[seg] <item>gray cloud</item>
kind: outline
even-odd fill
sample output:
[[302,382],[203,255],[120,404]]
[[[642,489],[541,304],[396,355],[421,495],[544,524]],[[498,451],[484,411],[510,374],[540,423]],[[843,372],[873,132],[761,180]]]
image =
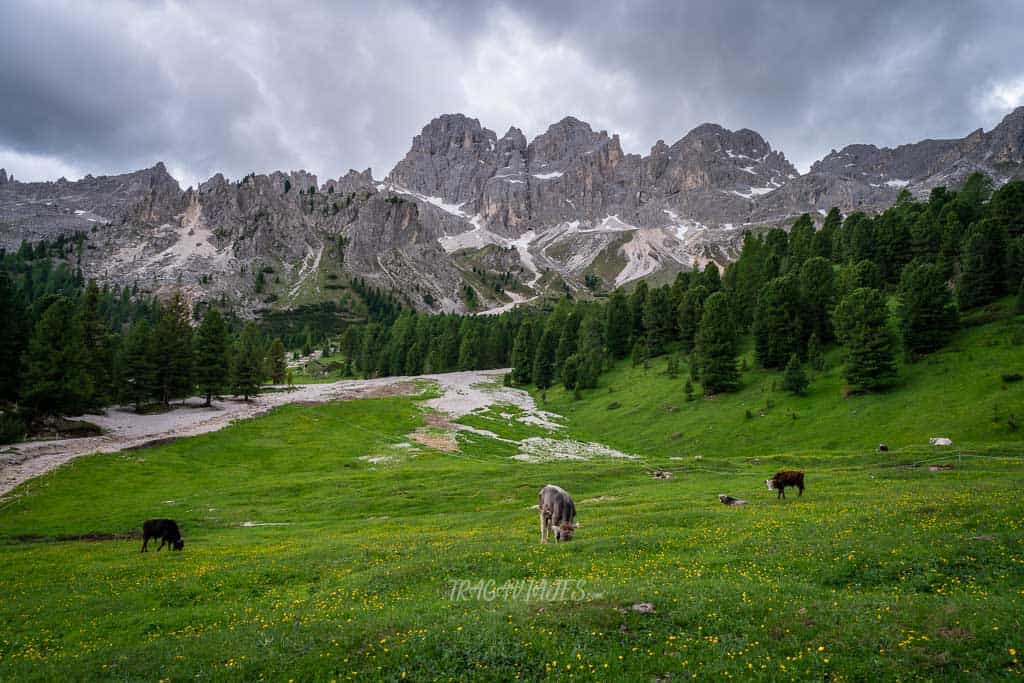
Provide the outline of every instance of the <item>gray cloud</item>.
[[220,171],[230,176],[303,167],[327,177],[371,165],[380,177],[406,152],[412,135],[439,113],[463,111],[500,133],[513,124],[532,136],[567,114],[620,134],[629,151],[644,152],[659,138],[672,142],[703,121],[756,129],[803,169],[832,148],[859,141],[893,145],[928,137],[960,137],[978,126],[991,127],[1015,105],[1024,104],[1024,65],[1019,56],[1019,32],[1024,23],[1024,2],[828,2],[810,0],[779,2],[456,2],[436,0],[382,3],[305,2],[299,5],[109,1],[45,3],[14,0],[0,4],[0,163],[25,179],[127,171],[162,160],[188,185]]

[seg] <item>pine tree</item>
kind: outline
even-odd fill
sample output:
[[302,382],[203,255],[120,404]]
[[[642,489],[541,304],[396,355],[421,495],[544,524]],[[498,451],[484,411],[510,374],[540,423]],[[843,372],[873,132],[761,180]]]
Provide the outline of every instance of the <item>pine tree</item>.
[[478,368],[480,364],[481,342],[477,328],[474,325],[464,326],[465,331],[461,337],[458,361],[458,369],[463,370],[470,370]]
[[632,328],[631,331],[631,342],[635,344],[644,338],[644,310],[649,290],[646,281],[642,280],[636,284],[636,285],[629,298],[629,304]]
[[159,396],[152,330],[147,321],[143,319],[136,322],[129,331],[121,350],[119,365],[119,393],[123,401],[135,404],[136,412],[140,411],[143,404]]
[[533,339],[533,325],[531,320],[527,319],[522,322],[519,328],[513,347],[511,360],[513,381],[518,384],[528,384],[532,378],[534,358]]
[[664,353],[665,344],[675,338],[676,320],[676,315],[671,306],[669,291],[667,287],[660,287],[649,291],[644,305],[644,331],[648,357],[654,357]]
[[259,393],[262,377],[262,355],[258,329],[254,323],[248,323],[244,329],[236,345],[233,356],[231,381],[234,394],[242,396],[245,401]]
[[805,261],[800,271],[799,287],[800,291],[800,302],[803,308],[802,317],[804,324],[803,333],[818,335],[819,341],[831,341],[833,337],[830,315],[835,304],[836,292],[834,271],[830,262],[822,257],[815,257]]
[[832,261],[838,260],[835,255],[835,242],[838,238],[842,223],[842,215],[838,208],[833,207],[828,212],[823,222],[822,228],[815,234],[814,243],[814,254]]
[[834,318],[838,338],[844,346],[846,364],[844,373],[847,381],[855,390],[867,390],[883,388],[892,384],[898,378],[894,354],[895,341],[888,323],[888,309],[884,295],[876,289],[860,288],[845,297],[837,307]]
[[680,334],[681,346],[684,352],[690,352],[694,347],[696,336],[703,310],[704,302],[708,295],[706,288],[702,286],[695,286],[686,291],[679,306],[678,315],[678,326]]
[[211,308],[207,312],[197,332],[196,338],[195,379],[200,391],[205,397],[207,406],[211,405],[213,395],[222,392],[228,383],[230,364],[227,329],[221,315],[218,310]]
[[962,271],[957,287],[957,298],[961,310],[966,310],[987,304],[1006,293],[1005,272],[1005,256],[1007,248],[1006,234],[999,222],[986,218],[972,227],[964,243],[962,257]]
[[280,338],[276,338],[271,344],[268,350],[268,358],[269,372],[272,382],[279,385],[284,383],[287,370],[287,364],[285,346]]
[[782,386],[783,390],[798,395],[803,395],[805,392],[809,383],[807,376],[804,372],[798,356],[794,353],[790,358],[785,370]]
[[612,357],[617,360],[624,358],[629,354],[631,329],[631,319],[628,302],[621,289],[617,289],[611,293],[607,307],[607,324],[608,350]]
[[107,405],[113,400],[113,384],[112,369],[114,362],[114,351],[100,307],[100,291],[95,281],[90,281],[85,292],[78,315],[77,323],[82,333],[82,349],[85,356],[86,369],[92,382],[93,394],[90,398],[91,407],[97,408]]
[[787,264],[787,272],[799,274],[805,261],[815,255],[814,243],[815,233],[814,224],[809,214],[804,213],[794,223],[790,231],[789,240],[789,256]]
[[48,303],[33,331],[22,361],[22,405],[35,414],[79,414],[89,407],[93,389],[87,369],[87,360],[81,344],[82,337],[73,303],[64,296],[48,297]]
[[958,325],[958,313],[947,284],[939,268],[931,263],[916,261],[905,267],[902,274],[899,292],[900,299],[899,312],[900,326],[906,351],[911,357],[936,351],[946,344]]
[[844,260],[849,263],[855,263],[865,260],[872,261],[875,254],[874,226],[872,219],[860,212],[854,212],[847,216],[843,224],[842,236]]
[[720,291],[722,287],[720,270],[718,266],[713,260],[706,264],[703,272],[700,278],[700,282],[710,294]]
[[801,301],[797,279],[792,276],[773,279],[765,286],[759,298],[753,326],[753,331],[757,361],[763,368],[783,368],[791,354],[800,352],[803,338],[800,314]]
[[19,368],[27,337],[26,329],[27,325],[24,307],[15,285],[6,272],[0,272],[0,346],[0,400],[13,402],[17,399],[19,391]]
[[578,384],[578,379],[580,364],[580,356],[577,354],[573,354],[566,359],[561,368],[560,375],[561,382],[566,389],[571,391],[577,388]]
[[717,291],[705,301],[703,313],[696,341],[696,353],[705,395],[733,391],[739,386],[739,373],[736,365],[737,357],[737,336],[734,328],[726,294]]
[[552,384],[555,376],[555,356],[557,349],[557,334],[549,322],[546,326],[535,354],[532,376],[533,384],[542,390],[549,388]]
[[193,368],[192,331],[189,312],[186,302],[179,291],[175,293],[164,307],[159,321],[154,331],[154,347],[157,365],[157,377],[161,392],[161,401],[167,405],[172,399],[185,397],[191,394],[193,388],[192,373]]
[[555,364],[560,369],[568,357],[576,353],[579,323],[579,317],[575,311],[569,313],[565,317],[559,335],[555,359]]

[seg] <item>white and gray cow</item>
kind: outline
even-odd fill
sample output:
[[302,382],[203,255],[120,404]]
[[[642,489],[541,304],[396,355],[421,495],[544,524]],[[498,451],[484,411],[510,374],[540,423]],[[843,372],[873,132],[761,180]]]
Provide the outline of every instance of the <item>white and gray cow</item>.
[[556,541],[571,541],[575,530],[579,525],[575,522],[576,510],[572,497],[563,489],[557,486],[548,484],[539,491],[539,503],[541,534],[541,543],[547,543],[549,532],[554,530]]

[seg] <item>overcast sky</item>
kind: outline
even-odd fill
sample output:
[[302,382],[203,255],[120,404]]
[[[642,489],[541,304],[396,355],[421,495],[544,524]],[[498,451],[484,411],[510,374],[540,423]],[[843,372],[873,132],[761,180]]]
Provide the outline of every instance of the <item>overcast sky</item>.
[[705,120],[758,131],[802,170],[832,149],[856,142],[894,145],[930,137],[960,137],[979,127],[990,128],[1024,99],[1024,0],[968,1],[788,1],[539,2],[267,2],[0,1],[0,165],[24,180],[125,172],[163,161],[184,186],[220,172],[235,179],[247,173],[306,168],[324,179],[370,166],[380,178],[401,158],[423,125],[438,114],[462,111],[501,135],[513,124],[531,138],[568,114],[620,135],[627,151],[646,153],[659,138],[671,143]]

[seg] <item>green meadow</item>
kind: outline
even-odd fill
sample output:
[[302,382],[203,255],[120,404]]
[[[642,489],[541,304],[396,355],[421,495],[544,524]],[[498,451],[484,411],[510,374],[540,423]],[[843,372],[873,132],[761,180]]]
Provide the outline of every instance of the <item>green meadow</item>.
[[[150,449],[82,458],[20,487],[0,503],[0,680],[673,680],[725,678],[784,680],[1018,680],[1024,672],[1024,438],[1010,427],[1010,414],[1024,419],[1024,383],[1001,379],[1024,368],[1024,319],[1010,315],[1007,304],[980,314],[937,356],[901,368],[902,383],[886,394],[843,397],[838,356],[832,354],[804,397],[783,395],[780,375],[749,369],[738,394],[685,401],[686,366],[674,380],[664,374],[664,357],[645,367],[621,363],[580,399],[551,389],[539,406],[565,416],[565,429],[552,433],[516,420],[516,411],[499,406],[461,421],[507,440],[460,432],[458,452],[438,452],[408,437],[425,425],[424,395],[281,408],[264,417]],[[581,524],[572,543],[539,545],[536,491],[555,482],[574,494]],[[530,463],[514,460],[518,440],[535,436],[597,441],[637,457]],[[140,553],[139,528],[150,517],[174,517],[183,529],[185,551]],[[763,480],[783,467],[806,470],[807,491],[779,501]],[[718,504],[719,492],[748,500],[737,508]],[[931,436],[950,436],[953,448],[928,447]]]

